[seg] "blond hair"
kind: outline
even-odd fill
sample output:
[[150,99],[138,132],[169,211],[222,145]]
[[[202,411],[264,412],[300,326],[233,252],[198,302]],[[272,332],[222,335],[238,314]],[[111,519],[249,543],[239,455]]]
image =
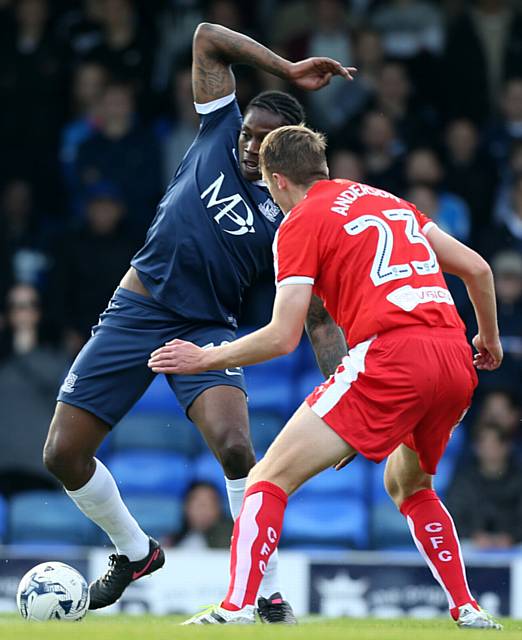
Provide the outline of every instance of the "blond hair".
[[307,186],[316,180],[329,178],[326,157],[326,139],[324,135],[310,129],[303,125],[291,125],[277,128],[269,133],[264,139],[259,152],[260,166],[268,174],[279,173],[285,176],[295,184]]

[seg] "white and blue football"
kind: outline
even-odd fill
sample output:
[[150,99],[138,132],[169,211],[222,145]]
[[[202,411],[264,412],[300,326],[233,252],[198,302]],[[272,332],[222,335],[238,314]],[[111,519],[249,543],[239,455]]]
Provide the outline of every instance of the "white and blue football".
[[88,610],[89,600],[89,590],[87,582],[77,570],[66,564],[59,562],[48,562],[39,564],[27,572],[22,578],[17,591],[17,606],[22,616],[29,621],[63,620],[70,621],[76,621],[82,619]]

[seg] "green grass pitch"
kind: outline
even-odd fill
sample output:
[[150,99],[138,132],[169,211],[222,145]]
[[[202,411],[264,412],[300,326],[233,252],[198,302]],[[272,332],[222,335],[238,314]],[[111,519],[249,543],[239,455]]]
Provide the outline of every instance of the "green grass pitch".
[[[318,618],[305,621],[295,627],[260,625],[235,627],[218,625],[214,627],[202,626],[178,627],[181,617],[117,616],[108,618],[89,616],[80,623],[51,622],[47,623],[28,623],[16,616],[10,615],[0,615],[0,638],[8,640],[172,640],[190,638],[219,640],[224,639],[256,640],[260,639],[281,640],[450,640],[469,636],[469,640],[480,640],[491,637],[492,631],[465,631],[457,629],[451,621],[431,620],[370,620],[342,619],[326,620]],[[520,640],[522,636],[522,621],[503,620],[504,630],[500,638],[507,640]]]

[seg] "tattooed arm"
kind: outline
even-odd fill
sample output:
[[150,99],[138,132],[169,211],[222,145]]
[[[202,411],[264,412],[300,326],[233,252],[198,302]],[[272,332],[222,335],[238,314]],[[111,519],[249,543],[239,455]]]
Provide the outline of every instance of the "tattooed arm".
[[235,89],[235,79],[231,69],[231,64],[238,63],[251,65],[290,81],[303,89],[316,90],[328,84],[334,74],[351,79],[355,69],[343,67],[340,63],[329,58],[310,58],[297,63],[291,63],[249,37],[221,26],[202,22],[196,29],[193,40],[193,60],[192,75],[194,99],[196,103],[207,103],[232,93]]
[[306,331],[314,350],[318,365],[325,378],[333,374],[342,359],[347,353],[347,347],[344,335],[324,307],[322,302],[317,296],[313,295],[308,312],[306,322]]

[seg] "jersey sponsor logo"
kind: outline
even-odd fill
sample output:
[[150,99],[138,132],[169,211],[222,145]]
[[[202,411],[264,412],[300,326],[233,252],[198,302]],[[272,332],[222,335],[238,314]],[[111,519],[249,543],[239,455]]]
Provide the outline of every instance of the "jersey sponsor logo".
[[215,222],[220,225],[224,232],[229,234],[238,236],[248,233],[255,233],[254,224],[254,216],[252,211],[248,205],[238,193],[228,196],[221,197],[220,194],[225,177],[224,173],[222,171],[218,177],[200,196],[203,201],[209,196],[206,206],[208,210],[216,206],[219,210],[214,216]]
[[274,223],[281,212],[278,206],[269,198],[265,202],[258,205],[259,209],[266,219],[267,218],[270,222]]
[[72,393],[75,389],[75,385],[78,379],[78,375],[72,372],[69,372],[64,381],[61,387],[61,391],[64,393]]
[[388,301],[406,311],[409,312],[415,309],[418,305],[433,302],[454,305],[453,298],[448,290],[437,286],[428,286],[415,288],[409,285],[406,285],[389,293],[386,297]]
[[343,216],[347,216],[350,206],[358,199],[365,196],[374,196],[384,198],[390,198],[399,203],[400,199],[396,196],[383,190],[367,185],[357,183],[352,185],[340,193],[335,200],[331,209],[332,212],[337,213]]

